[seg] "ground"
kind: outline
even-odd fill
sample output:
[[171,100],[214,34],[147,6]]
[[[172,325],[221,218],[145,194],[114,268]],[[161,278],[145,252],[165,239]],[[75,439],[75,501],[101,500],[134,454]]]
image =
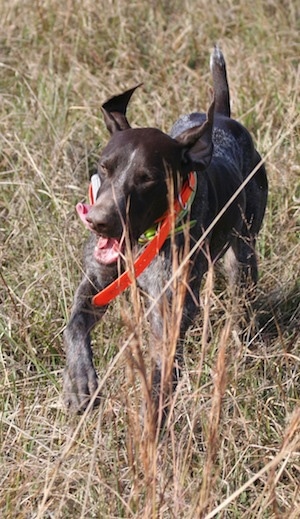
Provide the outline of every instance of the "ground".
[[[300,433],[300,368],[299,201],[299,45],[300,41],[299,4],[294,0],[256,0],[250,5],[239,0],[211,1],[141,1],[110,0],[97,2],[69,0],[65,2],[16,0],[1,3],[0,68],[0,184],[1,279],[0,340],[1,386],[0,409],[0,512],[2,518],[124,518],[300,518],[299,467]],[[201,314],[186,338],[184,375],[174,397],[173,408],[163,436],[154,437],[146,413],[141,421],[142,402],[147,391],[149,355],[146,330],[140,320],[139,301],[132,292],[115,301],[94,336],[95,358],[103,395],[100,409],[84,417],[69,417],[60,400],[64,356],[62,335],[81,273],[81,249],[87,235],[73,209],[76,203],[87,198],[88,180],[99,152],[108,139],[100,108],[105,99],[142,81],[144,86],[136,92],[128,113],[132,126],[155,126],[167,132],[180,114],[208,108],[210,100],[209,54],[216,41],[221,45],[227,62],[233,116],[246,125],[267,165],[270,190],[267,213],[258,243],[260,277],[255,312],[260,327],[256,338],[236,328],[241,310],[226,291],[223,277],[209,273],[203,288]]]

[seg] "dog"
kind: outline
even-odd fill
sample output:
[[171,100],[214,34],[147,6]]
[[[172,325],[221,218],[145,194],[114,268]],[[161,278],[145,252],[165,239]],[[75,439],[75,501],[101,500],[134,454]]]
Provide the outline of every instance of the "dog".
[[[210,63],[213,81],[213,100],[207,113],[192,113],[178,118],[168,135],[156,128],[131,128],[126,116],[127,106],[136,87],[110,99],[102,107],[105,123],[111,137],[101,154],[96,175],[100,187],[94,195],[93,205],[78,204],[77,210],[82,220],[91,233],[85,249],[85,273],[76,293],[70,320],[64,332],[66,363],[64,374],[64,401],[69,410],[82,413],[90,403],[99,404],[98,379],[93,363],[90,332],[104,314],[109,303],[94,304],[100,291],[113,285],[124,265],[124,244],[129,245],[133,255],[143,247],[139,242],[151,228],[153,235],[170,208],[170,189],[174,194],[174,199],[182,214],[181,223],[186,232],[173,230],[157,248],[157,252],[136,276],[138,285],[151,301],[151,340],[156,356],[156,366],[153,381],[155,395],[160,391],[162,361],[160,349],[164,331],[165,302],[172,304],[172,290],[163,290],[171,276],[174,257],[180,262],[186,253],[187,233],[189,252],[187,288],[183,301],[178,344],[174,358],[173,386],[177,384],[182,360],[182,345],[185,334],[199,310],[200,284],[210,262],[215,262],[229,251],[236,264],[238,274],[235,281],[240,287],[249,288],[257,283],[258,271],[255,250],[256,239],[262,224],[267,201],[268,184],[265,168],[246,128],[231,117],[229,92],[225,60],[220,49],[216,46],[211,55]],[[238,188],[240,192],[208,233],[202,244],[198,241]],[[193,196],[187,213],[186,206],[190,204],[181,200],[184,184]],[[241,185],[254,168],[258,170],[241,190]],[[164,305],[160,296],[164,291]]]

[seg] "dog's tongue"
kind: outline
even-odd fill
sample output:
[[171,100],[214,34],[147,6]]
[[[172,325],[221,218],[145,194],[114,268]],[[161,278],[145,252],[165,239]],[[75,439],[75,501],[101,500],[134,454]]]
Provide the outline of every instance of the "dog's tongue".
[[76,206],[76,210],[81,220],[86,227],[90,230],[92,230],[91,226],[87,220],[86,218],[92,206],[88,204],[82,203],[78,203]]
[[[115,238],[110,238],[100,237],[95,248],[94,252],[94,256],[97,261],[102,264],[110,264],[117,261],[118,258],[121,251],[121,248],[119,240]],[[92,206],[88,204],[78,203],[76,207],[77,212],[80,218],[86,227],[91,231],[93,230],[90,224],[87,220],[87,216]]]
[[105,264],[110,264],[116,262],[118,258],[121,251],[120,242],[115,238],[108,238],[100,237],[95,248],[94,252],[94,256],[96,260],[100,263]]

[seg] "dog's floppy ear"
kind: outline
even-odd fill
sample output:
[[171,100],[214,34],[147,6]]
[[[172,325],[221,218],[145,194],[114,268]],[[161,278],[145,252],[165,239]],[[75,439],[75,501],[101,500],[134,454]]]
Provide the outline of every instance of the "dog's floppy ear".
[[102,105],[102,110],[104,117],[105,123],[107,128],[111,134],[115,133],[117,131],[121,131],[130,128],[129,124],[126,117],[126,112],[127,106],[133,93],[143,83],[141,83],[119,95],[113,97],[107,101]]
[[213,99],[208,111],[207,118],[203,124],[186,130],[178,136],[176,137],[176,141],[180,143],[182,147],[182,152],[183,162],[190,165],[192,167],[203,170],[207,168],[211,160],[213,149],[212,137],[214,114],[214,108],[215,102]]

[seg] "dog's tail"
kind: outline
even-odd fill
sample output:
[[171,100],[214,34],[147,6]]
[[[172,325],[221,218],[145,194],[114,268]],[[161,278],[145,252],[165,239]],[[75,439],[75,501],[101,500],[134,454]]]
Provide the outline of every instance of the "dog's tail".
[[230,99],[229,88],[227,79],[226,66],[223,54],[222,53],[218,46],[215,46],[210,59],[210,66],[212,74],[213,79],[213,83],[215,102],[215,112],[230,117],[231,112],[230,109]]

